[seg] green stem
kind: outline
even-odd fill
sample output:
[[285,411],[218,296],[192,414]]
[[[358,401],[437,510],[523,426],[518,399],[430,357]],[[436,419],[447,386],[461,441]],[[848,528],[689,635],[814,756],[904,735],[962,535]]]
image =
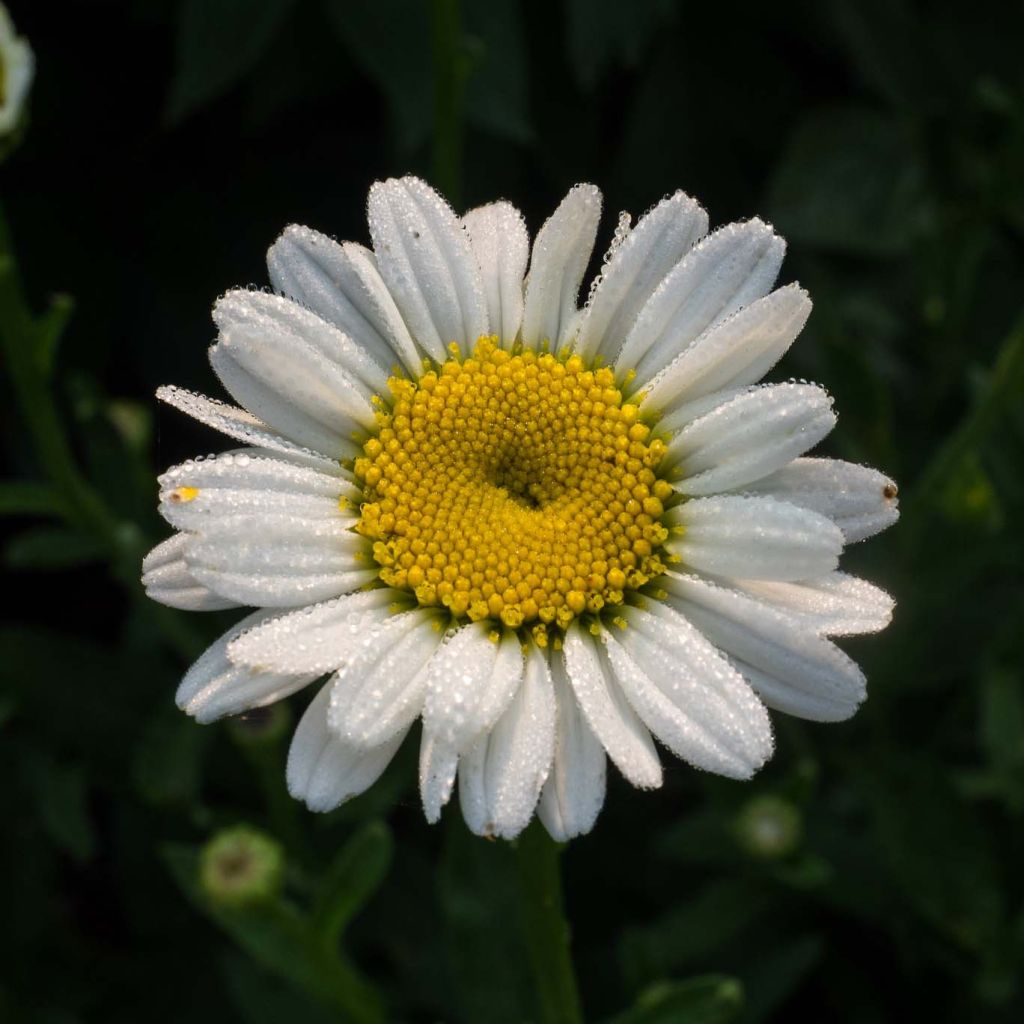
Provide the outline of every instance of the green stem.
[[457,209],[461,202],[464,124],[464,97],[469,68],[466,54],[464,50],[459,0],[431,0],[431,25],[434,80],[434,117],[433,166],[434,184]]
[[525,938],[544,1024],[581,1024],[583,1019],[577,985],[570,952],[570,929],[564,911],[559,862],[560,849],[538,822],[534,821],[515,844],[522,890],[522,909]]

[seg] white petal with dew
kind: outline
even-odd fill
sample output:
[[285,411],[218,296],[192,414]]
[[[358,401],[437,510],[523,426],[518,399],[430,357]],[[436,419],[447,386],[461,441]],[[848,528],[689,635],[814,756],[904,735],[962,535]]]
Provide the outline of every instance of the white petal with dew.
[[570,328],[575,325],[579,289],[593,249],[601,210],[601,194],[594,185],[580,184],[573,187],[540,230],[534,242],[526,288],[522,328],[522,340],[527,347],[537,349],[546,341],[553,351],[559,351],[571,338]]
[[329,682],[319,692],[310,704],[296,729],[288,754],[286,776],[289,792],[313,811],[329,811],[369,788],[385,770],[405,736],[400,734],[373,750],[359,749],[342,741],[327,727],[326,710],[330,689]]
[[698,768],[741,779],[750,778],[772,753],[772,729],[766,710],[743,678],[690,622],[666,606],[654,603],[650,612],[635,608],[623,608],[626,630],[608,630],[605,635],[608,659],[629,701],[652,732],[676,755]]
[[255,670],[233,664],[228,656],[228,649],[232,641],[247,630],[267,621],[272,613],[261,610],[243,619],[214,642],[189,669],[178,688],[176,699],[177,706],[201,723],[206,724],[224,716],[236,714],[281,700],[312,682],[318,673],[286,673]]
[[488,334],[488,317],[480,272],[465,229],[441,196],[414,176],[374,183],[368,201],[368,220],[379,269],[413,337],[434,361],[443,362],[449,358],[448,345],[454,341],[466,355],[481,335]]
[[788,614],[823,636],[842,636],[879,632],[891,622],[895,601],[884,590],[864,580],[839,572],[833,572],[817,579],[800,582],[779,582],[748,580],[733,580],[732,585],[737,589]]
[[524,279],[529,253],[529,236],[521,213],[511,203],[500,201],[476,208],[467,212],[463,219],[475,257],[480,268],[489,317],[490,331],[497,335],[502,348],[510,349],[518,334],[522,320]]
[[843,535],[831,521],[815,512],[769,498],[721,495],[714,497],[692,499],[669,510],[665,517],[667,524],[683,526],[682,536],[672,533],[665,544],[669,551],[680,558],[684,566],[717,576],[788,581],[819,577],[835,569],[843,546]]
[[555,701],[546,656],[532,645],[527,655],[524,675],[513,701],[489,734],[485,734],[461,759],[459,770],[459,796],[463,815],[470,830],[477,834],[511,839],[520,833],[530,821],[551,766],[555,740]]
[[662,782],[662,770],[650,734],[626,699],[617,680],[601,657],[600,641],[576,620],[567,630],[564,641],[564,655],[567,674],[583,714],[610,757],[628,781],[640,788],[658,788]]
[[678,432],[669,442],[664,465],[668,468],[678,465],[685,476],[675,484],[676,490],[685,495],[709,495],[756,481],[785,465],[823,439],[834,427],[836,418],[829,395],[822,388],[807,384],[779,384],[760,387],[733,397]]
[[326,471],[337,467],[337,461],[316,450],[294,443],[245,410],[205,396],[190,392],[174,386],[161,386],[156,393],[157,398],[198,421],[234,439],[264,450],[303,460]]
[[619,377],[630,371],[637,372],[634,387],[639,388],[670,363],[702,333],[742,307],[764,296],[774,283],[785,253],[785,244],[768,225],[755,218],[747,222],[728,225],[718,230],[694,247],[662,282],[639,313],[616,358],[615,368]]
[[354,524],[353,512],[362,496],[360,490],[345,478],[276,458],[237,452],[187,462],[172,468],[159,477],[161,515],[177,529],[201,531],[216,518],[242,513],[278,512],[313,519],[333,519],[344,527]]
[[215,521],[185,550],[188,567],[198,581],[218,593],[242,603],[266,607],[290,607],[315,603],[348,593],[375,580],[377,575],[364,538],[350,531],[340,530],[335,522],[272,514],[227,516]]
[[896,484],[884,474],[872,468],[836,459],[801,458],[745,489],[752,492],[761,493],[812,510],[828,517],[842,530],[846,544],[858,542],[885,529],[897,521],[899,516]]
[[523,673],[523,657],[518,636],[512,632],[503,632],[497,640],[490,638],[495,628],[492,623],[480,622],[462,626],[446,637],[427,665],[427,689],[423,712],[423,730],[460,755],[468,750],[483,733],[491,729],[511,701]]
[[456,751],[436,736],[424,730],[421,739],[419,767],[419,779],[421,799],[426,819],[430,824],[439,820],[442,809],[450,799],[456,775],[459,757]]
[[142,582],[148,597],[170,607],[191,611],[214,611],[238,606],[238,602],[216,594],[198,582],[189,569],[185,560],[185,551],[192,539],[191,535],[184,533],[177,533],[154,547],[145,557],[142,564]]
[[588,833],[593,827],[604,801],[606,786],[606,757],[604,749],[582,713],[567,676],[563,659],[554,653],[549,662],[556,710],[555,745],[551,769],[540,796],[537,813],[551,837],[560,842]]
[[714,391],[756,383],[784,354],[801,331],[810,313],[811,303],[806,293],[795,284],[778,289],[708,328],[645,386],[641,408],[647,413],[659,413],[663,418],[660,429],[674,429],[682,425],[671,414],[679,407]]
[[397,359],[413,372],[419,372],[421,361],[406,327],[376,268],[372,253],[355,243],[341,244],[314,230],[298,225],[289,225],[267,252],[267,262],[270,279],[275,289],[301,303],[363,347],[389,370]]
[[[787,692],[807,694],[836,708],[840,717],[848,717],[865,696],[865,679],[859,668],[848,656],[797,618],[741,592],[691,576],[668,573],[659,581],[668,594],[667,600],[720,648],[741,663],[772,679]],[[771,706],[774,693],[762,692],[759,678],[749,677],[751,683]]]
[[231,643],[228,654],[234,664],[274,671],[310,671],[322,674],[334,671],[357,656],[364,638],[372,628],[391,616],[390,607],[405,596],[385,587],[343,596],[281,615],[240,635]]
[[385,741],[396,732],[406,729],[421,712],[427,688],[427,665],[443,639],[445,629],[439,612],[421,608],[391,616],[366,630],[354,645],[354,652],[334,676],[328,718],[330,726],[346,741],[362,747],[371,747]]
[[587,361],[599,358],[607,364],[614,358],[644,305],[672,269],[708,229],[707,214],[697,202],[682,192],[676,192],[649,211],[606,257],[603,269],[584,312],[575,347],[576,352]]

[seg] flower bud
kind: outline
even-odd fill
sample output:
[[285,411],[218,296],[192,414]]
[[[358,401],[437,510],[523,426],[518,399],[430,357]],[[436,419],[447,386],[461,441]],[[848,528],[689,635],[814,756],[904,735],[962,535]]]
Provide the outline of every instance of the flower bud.
[[200,858],[200,883],[203,890],[212,901],[225,907],[238,908],[269,902],[281,889],[284,867],[284,856],[280,844],[264,833],[247,825],[239,825],[219,832],[203,848]]
[[802,833],[802,821],[799,809],[787,800],[774,795],[764,795],[750,800],[741,811],[735,823],[736,836],[741,846],[751,854],[759,858],[774,859],[786,856],[796,848],[800,841]]
[[14,26],[5,5],[0,2],[0,136],[6,136],[17,128],[34,73],[34,55],[27,41],[16,35]]

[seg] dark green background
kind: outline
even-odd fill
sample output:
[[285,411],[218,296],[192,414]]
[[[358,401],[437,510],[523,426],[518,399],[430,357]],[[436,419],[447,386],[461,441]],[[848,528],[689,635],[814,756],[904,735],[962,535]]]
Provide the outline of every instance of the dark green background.
[[[468,71],[462,206],[507,196],[522,208],[533,231],[573,182],[594,180],[606,193],[605,245],[621,208],[638,214],[678,187],[701,199],[715,224],[760,213],[791,245],[782,280],[800,279],[816,303],[809,325],[776,376],[818,379],[834,393],[841,420],[824,451],[882,467],[900,482],[903,519],[889,534],[848,551],[844,565],[892,590],[900,603],[888,632],[844,645],[868,670],[870,700],[852,722],[826,727],[776,716],[778,753],[754,783],[728,783],[669,762],[662,791],[635,793],[616,776],[594,834],[569,846],[562,863],[587,1020],[613,1018],[658,983],[714,973],[739,979],[746,998],[732,1017],[726,1000],[683,995],[680,1009],[623,1021],[722,1021],[1004,1021],[1021,1020],[1024,947],[1024,592],[1024,10],[1001,0],[918,4],[881,0],[746,5],[665,0],[464,0],[457,64]],[[167,532],[155,518],[155,471],[226,442],[154,403],[154,387],[169,382],[218,393],[206,360],[212,299],[232,285],[266,282],[262,253],[293,220],[366,243],[364,197],[371,180],[408,171],[432,175],[435,80],[429,4],[410,0],[225,0],[22,2],[11,12],[37,53],[38,71],[23,145],[0,168],[0,192],[31,309],[41,315],[55,292],[76,302],[47,378],[81,472],[120,526],[99,537],[53,498],[8,373],[0,383],[7,475],[42,486],[0,484],[6,612],[0,638],[1,1018],[59,1022],[320,1022],[342,1018],[267,963],[259,924],[234,923],[235,942],[180,888],[170,867],[224,825],[250,821],[287,844],[289,899],[308,907],[339,851],[370,851],[344,946],[401,1022],[514,1022],[536,1019],[510,850],[469,837],[452,807],[439,828],[422,822],[410,745],[371,793],[322,818],[281,799],[286,735],[266,721],[199,727],[173,708],[174,687],[188,659],[232,619],[162,613],[142,599],[136,581],[139,553]],[[781,857],[756,856],[737,828],[752,799],[774,794],[799,810],[802,835]]]

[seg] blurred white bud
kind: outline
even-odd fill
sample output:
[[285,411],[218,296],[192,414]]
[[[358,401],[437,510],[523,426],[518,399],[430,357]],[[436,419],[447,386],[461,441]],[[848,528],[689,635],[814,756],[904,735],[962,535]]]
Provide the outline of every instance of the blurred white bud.
[[6,6],[0,2],[0,136],[10,133],[17,127],[34,74],[34,55],[27,41],[17,36]]

